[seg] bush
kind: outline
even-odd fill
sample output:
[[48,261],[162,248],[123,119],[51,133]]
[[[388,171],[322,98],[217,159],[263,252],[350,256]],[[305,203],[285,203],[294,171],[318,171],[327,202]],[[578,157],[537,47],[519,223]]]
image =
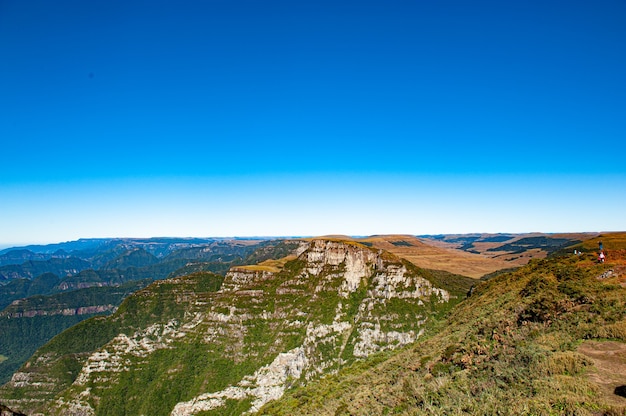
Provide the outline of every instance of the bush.
[[586,357],[581,354],[571,351],[555,352],[542,360],[534,366],[533,370],[540,374],[545,376],[560,375],[576,375],[580,373],[588,366],[593,364]]

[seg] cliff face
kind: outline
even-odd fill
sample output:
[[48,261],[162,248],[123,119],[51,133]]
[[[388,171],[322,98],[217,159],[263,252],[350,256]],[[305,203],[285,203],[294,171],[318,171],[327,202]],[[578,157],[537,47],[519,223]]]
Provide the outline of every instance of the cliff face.
[[[206,274],[158,282],[130,297],[110,318],[83,322],[81,327],[67,331],[37,353],[0,391],[0,399],[15,408],[29,411],[45,409],[45,414],[82,415],[113,414],[192,415],[213,410],[235,414],[254,412],[267,402],[279,398],[289,386],[301,385],[361,358],[413,342],[421,335],[424,323],[437,311],[447,306],[450,296],[447,291],[433,286],[418,269],[388,253],[349,242],[326,240],[314,240],[303,244],[294,252],[297,256],[277,271],[240,267],[229,272],[219,290],[214,291]],[[111,335],[81,348],[71,342],[91,330]],[[72,348],[60,347],[72,343]]]
[[0,416],[26,416],[22,413],[20,413],[12,411],[12,410],[5,406],[1,404],[0,405]]
[[[0,318],[29,318],[37,316],[51,316],[55,315],[72,316],[78,316],[83,315],[105,313],[116,309],[116,305],[109,304],[105,305],[86,306],[73,308],[54,309],[50,310],[37,309],[14,312],[10,310],[0,312]],[[19,306],[19,301],[14,301],[11,306]]]

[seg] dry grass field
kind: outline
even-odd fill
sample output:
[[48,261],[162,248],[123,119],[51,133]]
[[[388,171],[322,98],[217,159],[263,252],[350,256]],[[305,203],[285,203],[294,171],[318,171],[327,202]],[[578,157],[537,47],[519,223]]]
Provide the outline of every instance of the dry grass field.
[[466,252],[458,249],[438,247],[427,243],[415,237],[407,235],[388,235],[386,236],[375,236],[355,241],[370,243],[375,247],[386,250],[422,268],[441,270],[474,278],[479,278],[486,274],[503,269],[515,266],[503,260],[489,258],[483,255]]

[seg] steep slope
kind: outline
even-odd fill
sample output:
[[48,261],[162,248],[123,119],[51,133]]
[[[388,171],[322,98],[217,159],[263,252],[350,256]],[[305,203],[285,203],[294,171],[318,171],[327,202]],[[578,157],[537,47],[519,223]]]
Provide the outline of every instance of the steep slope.
[[[423,270],[389,253],[350,242],[321,240],[299,243],[293,257],[267,265],[233,268],[217,291],[218,276],[206,273],[157,282],[127,299],[112,317],[88,320],[56,337],[33,356],[0,391],[0,401],[22,411],[69,415],[88,414],[102,415],[143,414],[157,415],[234,414],[257,409],[268,401],[279,398],[289,386],[302,385],[325,374],[333,373],[355,361],[381,351],[391,350],[413,342],[420,337],[426,324],[463,297],[471,279]],[[434,285],[431,280],[437,282],[454,281],[456,289],[448,291]]]
[[164,262],[142,267],[129,267],[125,269],[96,270],[90,269],[84,270],[71,276],[65,278],[58,284],[57,289],[61,291],[80,289],[91,287],[119,285],[129,281],[146,279],[157,280],[166,278],[169,274],[186,265],[188,262],[184,259]]
[[27,416],[22,413],[16,412],[15,412],[11,409],[1,404],[0,405],[0,416]]
[[62,331],[84,320],[99,314],[108,314],[115,310],[126,296],[146,286],[151,281],[134,281],[118,287],[97,287],[46,296],[35,296],[15,301],[0,313],[0,354],[7,359],[0,361],[0,384],[8,381],[13,373],[41,346]]
[[[457,306],[445,323],[416,343],[394,354],[377,356],[361,364],[342,369],[338,374],[288,392],[281,400],[267,405],[259,413],[266,415],[378,415],[386,414],[435,415],[465,414],[606,415],[625,415],[626,409],[626,288],[621,285],[625,278],[626,234],[604,239],[612,258],[604,264],[598,264],[594,253],[535,260],[515,272],[499,276],[477,285],[468,299]],[[599,247],[597,239],[584,244],[586,248]]]
[[59,282],[59,278],[55,275],[51,273],[44,273],[31,280],[32,279],[15,279],[0,287],[0,310],[4,309],[8,305],[15,300],[31,296],[48,294],[53,292],[55,287]]

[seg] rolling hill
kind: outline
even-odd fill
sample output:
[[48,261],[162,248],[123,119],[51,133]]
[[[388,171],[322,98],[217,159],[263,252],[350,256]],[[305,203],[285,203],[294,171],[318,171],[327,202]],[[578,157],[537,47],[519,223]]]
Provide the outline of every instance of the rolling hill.
[[475,254],[480,254],[494,260],[507,262],[511,268],[523,265],[535,258],[544,258],[554,252],[574,245],[597,236],[597,233],[574,233],[562,234],[528,233],[526,234],[470,234],[428,235],[420,236],[420,240],[439,247],[456,249]]

